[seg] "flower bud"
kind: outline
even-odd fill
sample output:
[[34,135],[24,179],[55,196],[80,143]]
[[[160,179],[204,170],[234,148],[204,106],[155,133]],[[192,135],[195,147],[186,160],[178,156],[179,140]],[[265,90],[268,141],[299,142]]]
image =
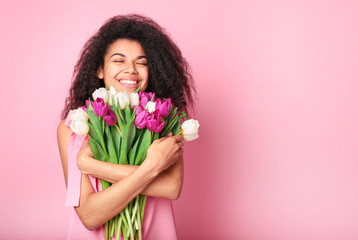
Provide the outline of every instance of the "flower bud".
[[103,118],[107,124],[107,125],[111,126],[115,125],[116,121],[117,123],[117,118],[115,114],[111,108],[108,108],[108,110],[107,114],[103,116]]
[[144,111],[137,112],[136,117],[135,115],[135,120],[134,122],[136,126],[140,129],[143,129],[146,125],[147,118],[149,114],[146,110],[142,110]]
[[115,99],[115,100],[116,105],[118,100],[121,109],[125,109],[128,104],[129,104],[130,100],[128,94],[125,92],[119,92],[115,95],[117,99]]
[[78,135],[82,136],[87,135],[89,131],[89,127],[86,121],[78,120],[73,120],[71,123],[70,127],[72,131]]
[[156,101],[156,98],[155,93],[151,92],[145,93],[147,92],[139,92],[139,96],[140,106],[141,104],[144,109],[145,107],[149,101]]
[[164,128],[165,122],[161,120],[161,118],[159,112],[160,111],[155,111],[154,113],[147,117],[146,125],[148,129],[148,130],[156,132],[160,132]]
[[73,121],[77,120],[86,121],[84,122],[88,121],[89,116],[88,115],[84,109],[80,108],[77,109],[73,110],[72,109],[70,116],[70,120]]
[[169,98],[162,101],[158,98],[156,101],[156,109],[158,109],[160,113],[161,117],[166,118],[170,114],[171,104],[171,99]]
[[149,101],[146,106],[145,109],[147,109],[149,113],[153,113],[156,109],[155,110],[156,102]]
[[189,120],[184,121],[182,125],[182,129],[183,131],[182,135],[183,135],[185,141],[192,141],[198,138],[199,137],[198,132],[199,127],[200,125],[198,121],[193,119],[189,119]]
[[109,102],[108,102],[110,106],[116,105],[117,103],[115,95],[117,94],[117,93],[114,87],[112,86],[111,86],[109,91],[108,92],[109,98]]
[[135,104],[136,106],[139,105],[139,94],[137,93],[131,93],[129,94],[130,100],[130,105],[132,108]]
[[109,107],[107,104],[105,104],[103,99],[101,98],[97,98],[96,100],[91,102],[93,109],[95,115],[98,116],[102,117],[107,114]]
[[98,89],[97,89],[93,92],[92,96],[95,101],[98,98],[102,98],[104,101],[104,103],[108,103],[109,101],[109,95],[106,89],[104,88],[100,88]]

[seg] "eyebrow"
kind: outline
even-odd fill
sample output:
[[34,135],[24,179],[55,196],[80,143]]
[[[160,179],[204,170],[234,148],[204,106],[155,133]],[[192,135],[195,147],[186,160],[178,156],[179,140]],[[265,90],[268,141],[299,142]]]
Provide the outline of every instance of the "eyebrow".
[[[111,58],[116,55],[126,58],[126,55],[125,55],[121,53],[115,53],[109,57]],[[139,56],[135,59],[139,59],[146,58],[146,56]]]

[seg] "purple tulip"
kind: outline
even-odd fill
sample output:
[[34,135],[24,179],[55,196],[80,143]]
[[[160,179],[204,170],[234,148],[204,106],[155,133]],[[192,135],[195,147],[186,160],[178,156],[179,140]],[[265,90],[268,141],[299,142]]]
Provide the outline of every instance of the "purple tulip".
[[147,92],[141,92],[139,93],[140,105],[144,108],[145,108],[148,102],[152,100],[152,98],[154,102],[156,99],[155,93],[151,92],[145,93]]
[[137,105],[133,105],[133,112],[137,107],[136,115],[144,110],[144,109],[141,105],[135,106]]
[[116,121],[117,123],[117,118],[115,114],[111,108],[108,108],[108,110],[107,114],[103,116],[103,118],[107,124],[107,125],[111,126],[115,125]]
[[168,117],[169,113],[170,113],[171,105],[171,99],[169,98],[164,100],[163,102],[158,98],[156,102],[156,109],[158,109],[161,117],[165,118]]
[[146,125],[147,118],[149,115],[148,111],[146,110],[145,110],[138,112],[137,110],[137,112],[134,123],[135,123],[135,124],[139,129],[143,129]]
[[91,102],[92,104],[93,110],[95,114],[96,115],[102,117],[106,115],[108,115],[107,114],[109,107],[107,104],[105,104],[103,99],[101,98],[97,98],[96,100]]
[[160,114],[158,110],[155,110],[147,119],[146,124],[147,128],[151,131],[158,132],[160,132],[164,127],[165,122],[161,120]]
[[156,98],[155,93],[151,92],[150,92],[146,93],[146,94],[149,99],[149,101],[156,101]]

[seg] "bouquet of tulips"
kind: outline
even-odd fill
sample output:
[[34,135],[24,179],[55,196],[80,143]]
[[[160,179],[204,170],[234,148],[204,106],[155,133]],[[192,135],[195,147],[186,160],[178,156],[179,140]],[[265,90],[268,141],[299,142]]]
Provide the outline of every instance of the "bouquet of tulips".
[[[94,101],[86,100],[86,106],[72,111],[70,116],[71,122],[70,128],[78,135],[88,135],[91,149],[95,159],[118,164],[140,165],[145,159],[147,154],[147,150],[153,141],[170,133],[174,135],[183,134],[185,141],[192,141],[199,137],[198,132],[199,124],[197,120],[190,119],[185,121],[181,125],[181,118],[188,118],[184,112],[180,112],[173,106],[170,98],[166,99],[157,99],[154,93],[139,92],[139,88],[135,93],[117,92],[112,86],[109,90],[102,88],[98,89],[92,94]],[[142,195],[138,195],[120,213],[105,224],[105,238],[106,240],[112,237],[119,239],[121,235],[126,239],[142,239],[141,227],[143,220],[146,196]],[[109,188],[112,184],[101,179],[102,189]]]

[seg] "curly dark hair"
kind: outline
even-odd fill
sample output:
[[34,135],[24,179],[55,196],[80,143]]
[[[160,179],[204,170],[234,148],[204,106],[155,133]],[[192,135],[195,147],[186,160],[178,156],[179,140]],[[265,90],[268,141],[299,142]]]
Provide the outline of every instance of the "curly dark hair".
[[79,59],[74,68],[72,85],[65,103],[65,107],[62,113],[62,119],[65,119],[69,111],[84,105],[85,101],[93,96],[91,95],[97,88],[104,87],[104,80],[97,77],[97,72],[100,67],[104,65],[104,57],[110,45],[118,39],[126,39],[138,41],[142,46],[147,58],[149,75],[148,84],[146,91],[155,93],[158,98],[171,98],[174,105],[180,110],[187,112],[188,114],[192,112],[196,93],[189,65],[174,42],[173,42],[164,29],[153,20],[147,17],[135,14],[129,15],[121,15],[115,16],[106,21],[104,25],[87,41],[83,48]]

